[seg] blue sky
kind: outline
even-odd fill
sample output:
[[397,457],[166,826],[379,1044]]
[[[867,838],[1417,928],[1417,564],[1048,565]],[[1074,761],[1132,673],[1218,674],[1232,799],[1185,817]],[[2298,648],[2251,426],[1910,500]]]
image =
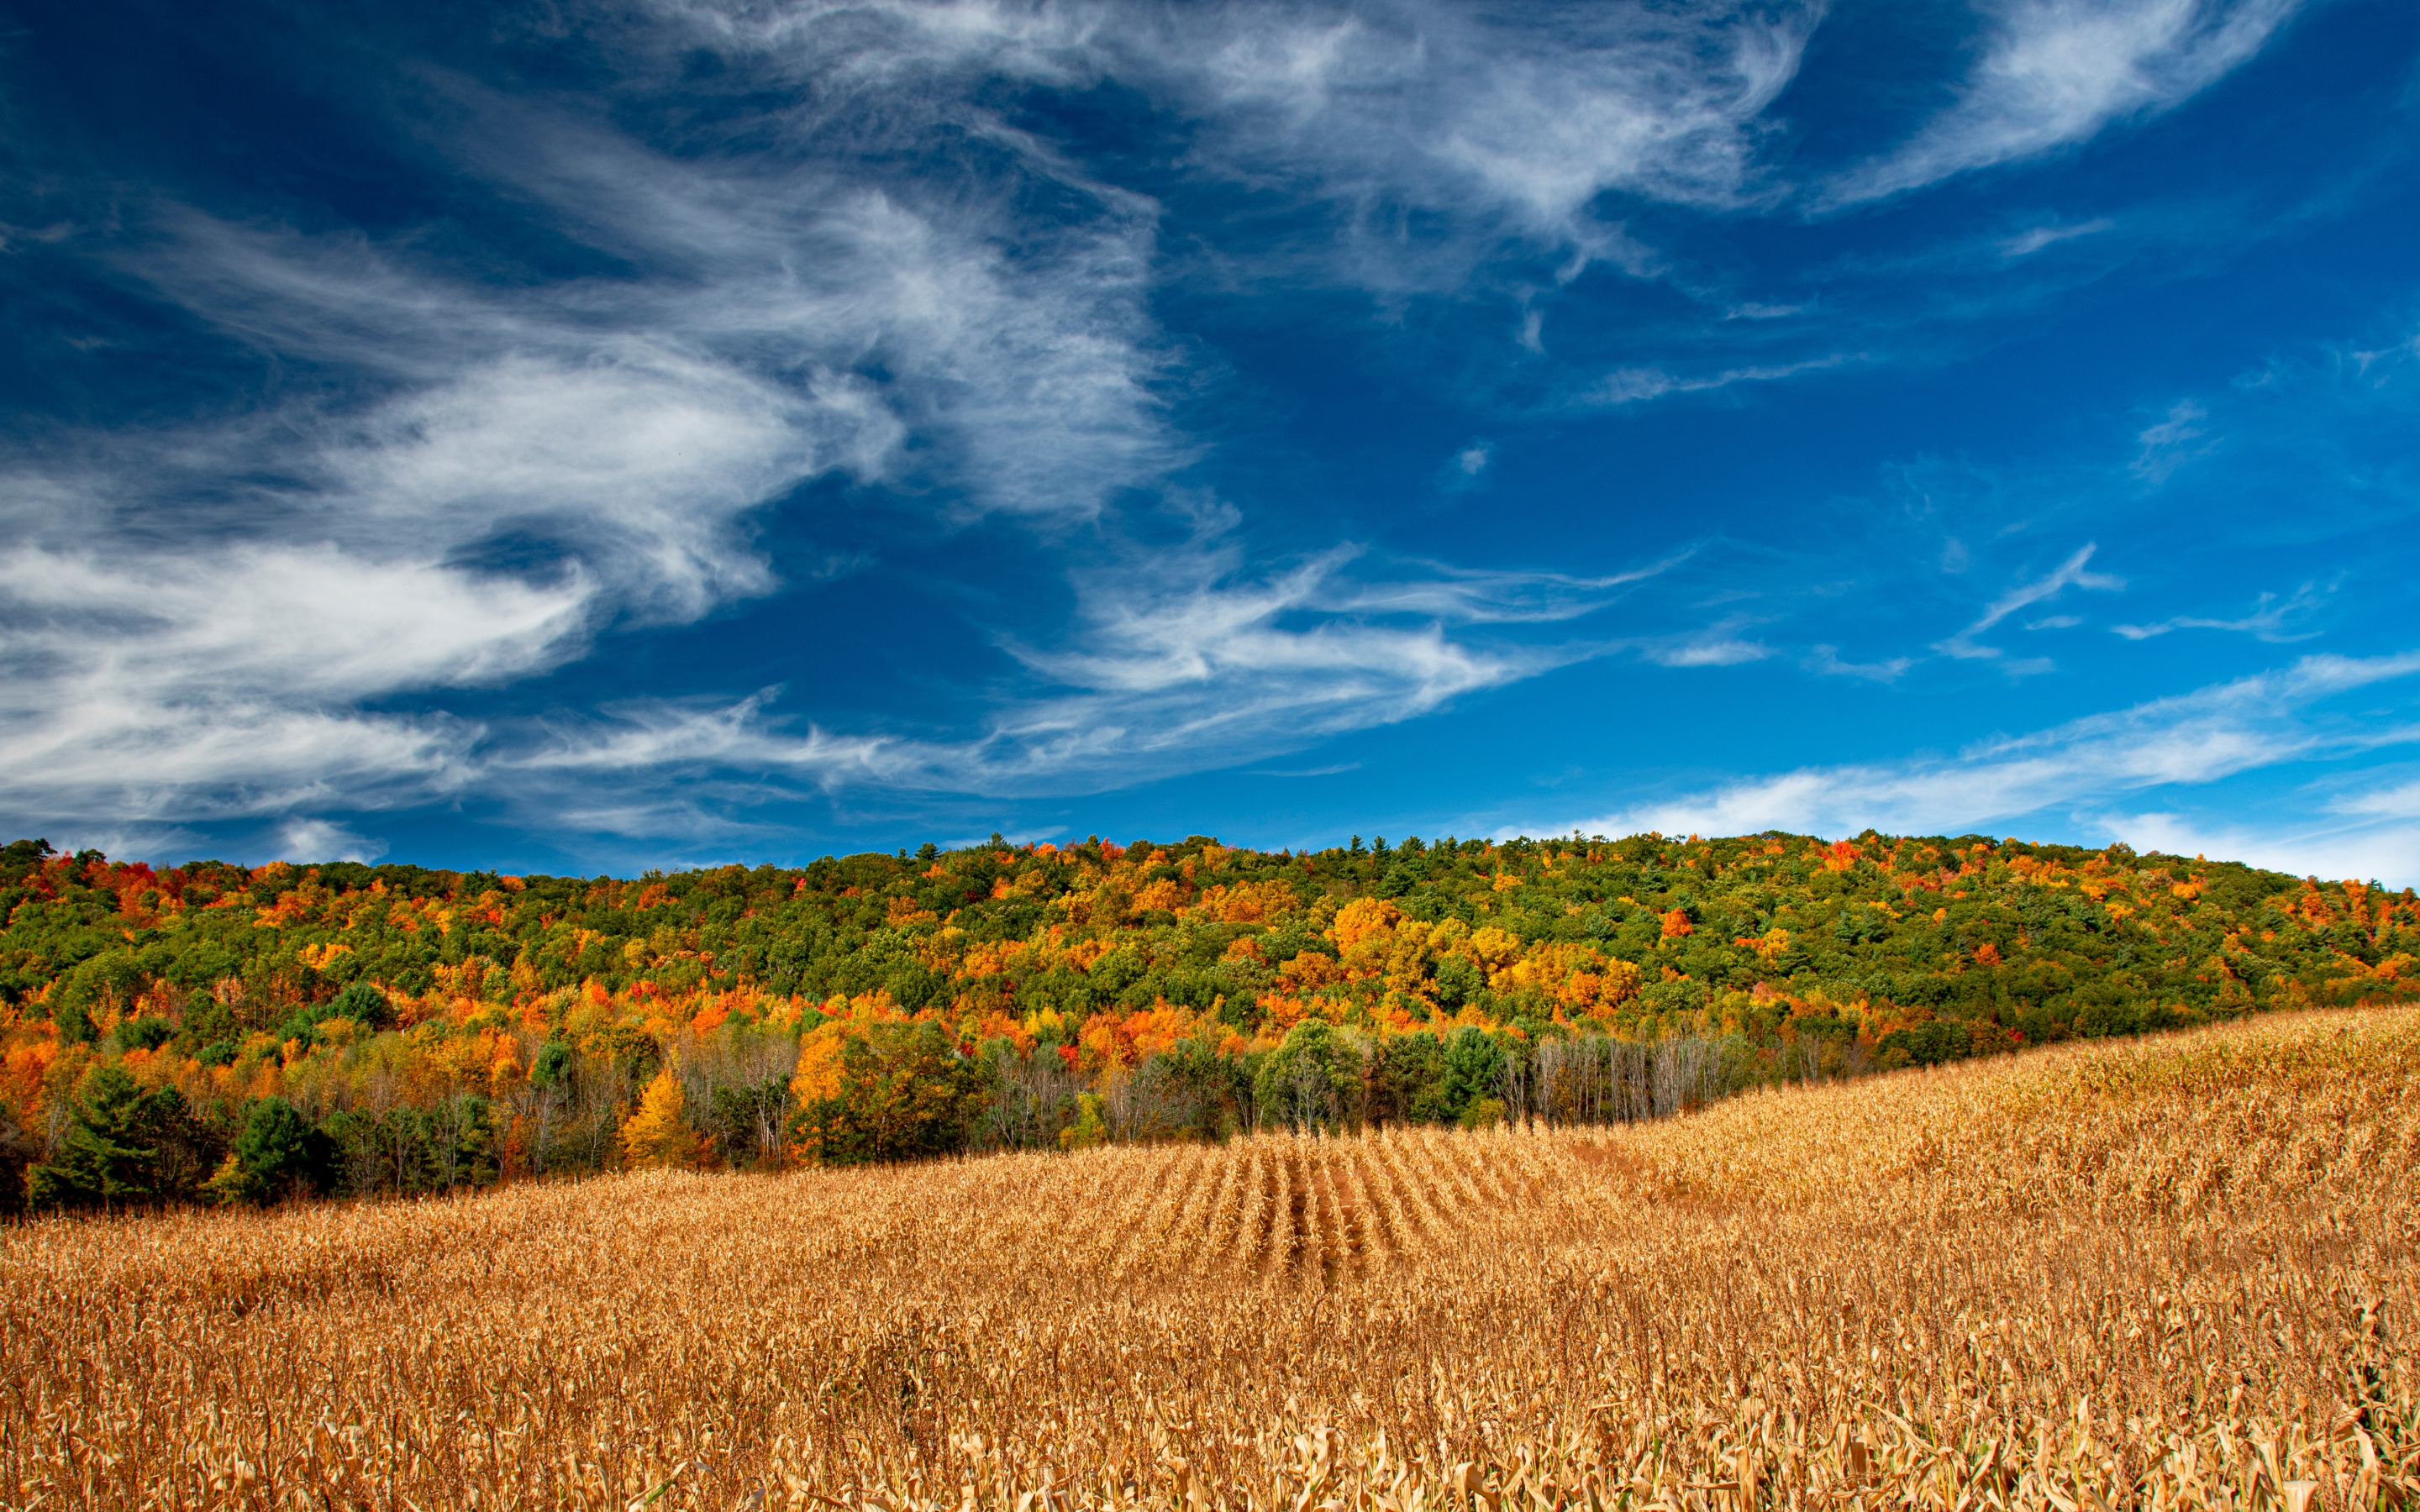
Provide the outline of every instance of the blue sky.
[[12,6],[0,58],[0,828],[162,860],[361,857],[580,873],[1009,837],[1182,837],[1296,847],[1360,835],[1894,830],[2132,843],[2420,884],[2420,11],[2400,0],[2017,0],[1791,4],[557,4],[525,7]]

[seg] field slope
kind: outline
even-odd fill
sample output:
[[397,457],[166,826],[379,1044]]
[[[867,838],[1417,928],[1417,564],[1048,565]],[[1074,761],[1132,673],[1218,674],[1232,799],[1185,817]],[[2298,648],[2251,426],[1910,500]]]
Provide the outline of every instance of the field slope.
[[1342,1507],[1728,1506],[2409,1506],[2420,1493],[2419,1330],[2420,1011],[2288,1014],[2161,1039],[2055,1049],[1824,1088],[1753,1094],[1683,1119],[1608,1130],[1421,1132],[989,1157],[904,1168],[771,1175],[637,1174],[437,1202],[37,1222],[0,1231],[0,1500],[11,1505],[625,1507],[660,1489],[656,1506]]

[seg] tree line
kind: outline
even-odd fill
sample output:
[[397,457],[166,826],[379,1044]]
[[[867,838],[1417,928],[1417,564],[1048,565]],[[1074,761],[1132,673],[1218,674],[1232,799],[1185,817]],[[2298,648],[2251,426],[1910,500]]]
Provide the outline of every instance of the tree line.
[[0,849],[0,1201],[39,1207],[422,1193],[646,1163],[752,1168],[1228,1134],[1255,1127],[1652,1118],[1754,1085],[1847,1076],[2076,1037],[2141,1032],[2280,1006],[2408,997],[2420,919],[2413,895],[2164,855],[1872,832],[1840,842],[1786,835],[1369,842],[1295,854],[1187,841],[979,846],[614,879],[523,876],[353,864],[155,867],[22,841]]

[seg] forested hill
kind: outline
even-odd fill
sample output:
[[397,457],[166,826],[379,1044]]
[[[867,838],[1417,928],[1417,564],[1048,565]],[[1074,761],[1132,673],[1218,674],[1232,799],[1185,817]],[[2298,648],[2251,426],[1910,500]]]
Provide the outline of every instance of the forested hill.
[[[1476,1103],[1544,1117],[1569,1113],[1519,1070],[1680,1037],[1708,1047],[1708,1087],[1922,1062],[2073,1037],[2140,1031],[2277,1006],[2412,996],[2420,903],[2355,882],[2322,883],[2202,858],[1869,833],[1849,842],[1784,836],[1376,843],[1293,855],[1180,842],[1007,845],[826,858],[800,869],[731,867],[620,880],[518,876],[393,866],[194,863],[165,871],[21,841],[0,851],[0,1028],[7,1045],[0,1105],[36,1165],[54,1156],[96,1074],[115,1067],[142,1096],[175,1089],[204,1155],[230,1140],[262,1100],[281,1100],[338,1146],[369,1122],[440,1109],[478,1128],[473,1154],[422,1152],[393,1164],[401,1189],[458,1157],[475,1173],[559,1167],[575,1157],[546,1143],[575,1124],[591,1165],[644,1156],[628,1126],[649,1115],[679,1158],[733,1163],[910,1152],[964,1142],[1046,1143],[1250,1126],[1270,1116],[1271,1069],[1317,1041],[1320,1095],[1289,1098],[1288,1119],[1465,1118]],[[945,1128],[800,1124],[818,1098],[899,1096],[938,1076]],[[1136,1085],[1179,1087],[1139,1114]]]

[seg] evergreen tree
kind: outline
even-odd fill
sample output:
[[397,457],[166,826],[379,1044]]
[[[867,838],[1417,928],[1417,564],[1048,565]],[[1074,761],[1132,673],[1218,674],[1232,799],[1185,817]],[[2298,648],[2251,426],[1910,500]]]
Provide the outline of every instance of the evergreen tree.
[[265,1098],[251,1104],[245,1125],[233,1149],[205,1188],[223,1202],[269,1203],[289,1196],[324,1194],[332,1183],[335,1143],[283,1098]]
[[1446,1118],[1459,1119],[1473,1103],[1496,1097],[1497,1077],[1506,1061],[1505,1052],[1497,1040],[1482,1029],[1469,1025],[1457,1029],[1445,1042],[1442,1094],[1438,1099],[1438,1109]]
[[121,1066],[104,1063],[89,1075],[56,1160],[33,1168],[29,1196],[35,1207],[110,1205],[156,1197],[161,1139],[167,1124],[183,1112],[182,1097],[170,1088],[147,1095]]

